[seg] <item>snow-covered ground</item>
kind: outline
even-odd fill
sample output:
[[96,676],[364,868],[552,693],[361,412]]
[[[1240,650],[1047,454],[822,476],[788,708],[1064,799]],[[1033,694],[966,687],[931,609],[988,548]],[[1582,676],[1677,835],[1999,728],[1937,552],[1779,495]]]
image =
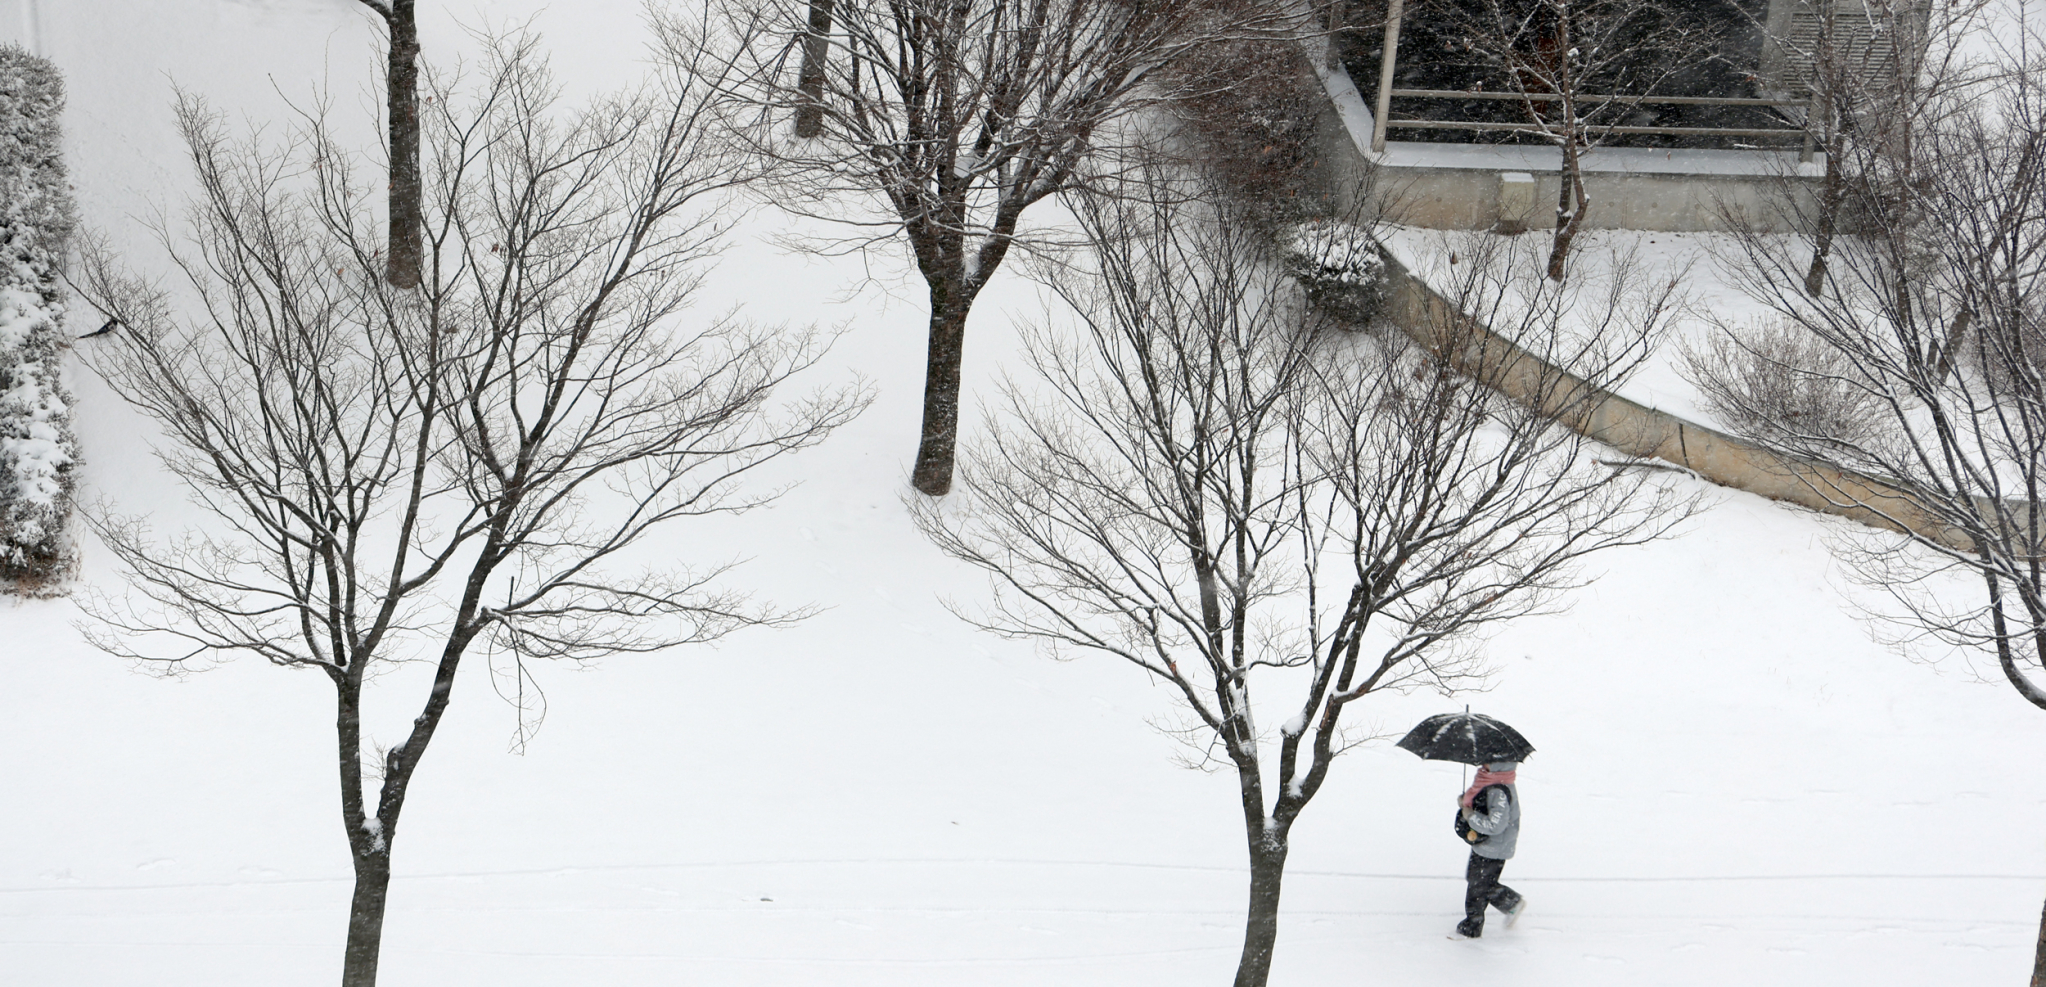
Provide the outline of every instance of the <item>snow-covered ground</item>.
[[[762,240],[789,221],[764,209],[745,222],[704,307],[742,299],[755,317],[850,324],[828,372],[871,376],[881,399],[861,420],[789,464],[808,479],[771,511],[674,530],[680,556],[752,559],[732,578],[777,601],[830,607],[795,630],[741,633],[715,648],[542,671],[551,713],[524,756],[505,754],[514,718],[473,665],[404,813],[383,968],[383,984],[1188,985],[1226,982],[1240,944],[1245,872],[1233,780],[1172,767],[1173,745],[1145,724],[1170,704],[1139,672],[1102,661],[1052,662],[965,629],[938,598],[974,599],[978,582],[919,540],[900,505],[918,400],[923,309],[897,258],[861,262],[793,257]],[[1478,696],[1374,696],[1360,712],[1385,735],[1467,701],[1520,727],[1540,749],[1521,774],[1529,816],[1507,879],[1533,902],[1520,927],[1468,943],[1443,937],[1460,913],[1462,852],[1447,823],[1460,771],[1377,744],[1345,757],[1296,830],[1273,982],[1279,985],[1510,983],[1530,986],[2016,983],[2026,972],[2046,877],[2045,718],[1961,661],[1918,665],[1883,651],[1851,616],[1824,542],[1840,523],[1725,491],[1676,539],[1611,556],[1568,615],[1527,623],[1493,642],[1494,689]],[[328,684],[244,660],[172,681],[147,675],[85,647],[67,601],[0,602],[0,984],[273,986],[333,981],[350,885],[335,797]],[[252,121],[272,120],[325,75],[341,108],[373,104],[369,26],[355,0],[0,0],[0,33],[25,31],[69,73],[71,165],[87,220],[152,264],[134,219],[185,188],[167,108],[173,81]],[[619,83],[640,51],[637,1],[425,3],[427,51],[446,56],[468,43],[455,25],[537,18],[572,85]],[[148,431],[95,381],[76,379],[88,493],[168,521],[187,515],[147,458]],[[1011,278],[982,299],[968,353],[968,381],[984,385],[1010,348],[1010,321],[1040,310],[1029,283]],[[86,546],[87,580],[109,579],[104,555]]]

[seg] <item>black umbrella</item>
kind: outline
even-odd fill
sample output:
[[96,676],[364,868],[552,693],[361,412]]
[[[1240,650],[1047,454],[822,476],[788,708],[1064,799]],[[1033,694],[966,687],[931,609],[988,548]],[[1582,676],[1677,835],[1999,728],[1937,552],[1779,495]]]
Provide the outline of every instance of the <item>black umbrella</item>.
[[1466,712],[1429,716],[1395,745],[1410,751],[1425,759],[1453,761],[1472,765],[1503,761],[1520,762],[1535,750],[1515,729],[1492,717]]

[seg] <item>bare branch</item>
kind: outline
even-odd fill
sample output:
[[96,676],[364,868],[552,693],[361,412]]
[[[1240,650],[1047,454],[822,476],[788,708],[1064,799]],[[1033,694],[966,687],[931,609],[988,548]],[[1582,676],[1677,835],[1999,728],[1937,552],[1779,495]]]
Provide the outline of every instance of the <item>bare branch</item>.
[[[88,601],[97,643],[116,653],[179,662],[251,652],[279,665],[320,668],[335,685],[342,812],[358,876],[343,982],[373,983],[393,839],[411,781],[442,720],[467,655],[508,658],[521,744],[543,710],[528,659],[583,660],[713,640],[744,627],[787,624],[810,610],[763,605],[723,586],[730,564],[636,572],[622,560],[670,522],[752,509],[777,495],[745,484],[762,465],[815,444],[865,406],[866,392],[844,387],[786,400],[782,385],[816,364],[832,337],[716,317],[690,325],[680,315],[718,248],[720,195],[754,173],[710,135],[710,86],[694,72],[716,58],[680,64],[637,90],[578,109],[561,108],[542,57],[529,38],[494,43],[477,84],[463,88],[433,76],[424,120],[426,255],[417,289],[391,283],[372,218],[379,184],[334,140],[321,107],[282,142],[232,141],[202,102],[186,97],[178,114],[200,187],[183,235],[160,230],[192,303],[122,271],[103,247],[87,244],[82,292],[132,327],[86,357],[113,389],[164,429],[163,461],[214,523],[158,542],[143,523],[102,508],[87,516],[129,578],[131,596]],[[361,735],[367,681],[394,662],[430,662],[434,676],[401,743],[377,748]]]

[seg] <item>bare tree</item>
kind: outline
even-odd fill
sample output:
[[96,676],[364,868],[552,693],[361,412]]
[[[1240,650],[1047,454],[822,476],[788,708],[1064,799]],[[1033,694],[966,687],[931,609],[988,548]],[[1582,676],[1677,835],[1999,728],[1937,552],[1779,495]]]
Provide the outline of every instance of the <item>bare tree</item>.
[[[1156,97],[1154,70],[1223,31],[1275,30],[1299,20],[1291,12],[1220,0],[1167,3],[1085,0],[774,0],[729,5],[756,58],[740,96],[769,115],[754,131],[760,152],[796,170],[802,188],[779,197],[783,207],[876,230],[861,243],[899,235],[906,240],[929,296],[928,346],[921,434],[911,480],[917,491],[938,496],[951,488],[966,325],[971,306],[1018,241],[1022,216],[1032,205],[1085,181],[1083,163],[1099,153],[1132,111]],[[688,52],[701,44],[699,29],[677,16],[668,21],[669,50]],[[884,200],[881,210],[853,215],[837,211],[847,194]],[[781,139],[771,121],[792,112],[801,141]],[[798,46],[803,58],[793,81],[783,63]]]
[[[864,395],[839,390],[771,408],[772,393],[822,351],[815,335],[752,327],[727,316],[687,326],[678,318],[717,246],[711,210],[722,188],[745,175],[705,137],[705,84],[682,70],[574,112],[561,108],[531,40],[499,43],[476,87],[434,81],[424,129],[433,253],[420,288],[401,291],[380,275],[373,189],[315,112],[285,146],[230,142],[203,105],[187,97],[178,114],[200,183],[188,237],[163,236],[188,290],[175,296],[119,271],[105,250],[87,252],[88,293],[129,327],[87,358],[116,391],[165,430],[162,461],[217,523],[158,542],[142,520],[98,511],[88,521],[129,576],[129,596],[92,603],[97,644],[116,654],[170,663],[243,654],[322,673],[334,684],[341,811],[356,876],[342,982],[350,987],[375,983],[394,841],[409,787],[449,704],[463,659],[473,652],[506,660],[522,682],[533,659],[580,661],[620,652],[648,652],[800,617],[717,587],[727,566],[642,570],[646,540],[680,520],[748,509],[774,497],[740,484],[759,465],[817,442],[860,409]],[[406,662],[432,667],[403,738],[388,746],[375,738],[367,704],[399,687],[366,688],[379,672]]]
[[[1088,198],[1078,207],[1092,250],[1092,271],[1056,270],[1047,283],[1077,317],[1076,332],[1046,324],[1027,330],[1028,380],[1008,380],[985,439],[969,443],[960,471],[963,497],[911,505],[922,527],[946,553],[985,570],[995,591],[988,607],[960,615],[991,632],[1038,641],[1050,651],[1119,657],[1165,683],[1182,710],[1190,761],[1234,769],[1251,870],[1246,928],[1235,984],[1259,987],[1269,976],[1291,828],[1325,783],[1333,758],[1358,740],[1343,730],[1348,705],[1376,691],[1417,687],[1452,689],[1485,673],[1477,636],[1496,624],[1553,608],[1587,554],[1656,537],[1686,510],[1639,475],[1617,475],[1583,455],[1587,441],[1557,422],[1583,410],[1590,391],[1555,372],[1535,381],[1532,406],[1503,399],[1482,377],[1527,369],[1484,359],[1485,339],[1464,319],[1426,349],[1399,335],[1346,334],[1316,310],[1247,227],[1179,199],[1163,182],[1142,180],[1117,201]],[[1466,279],[1464,301],[1489,300],[1519,341],[1604,383],[1638,358],[1640,340],[1557,331],[1558,289],[1522,285],[1526,307],[1507,306],[1493,273]],[[1586,299],[1617,333],[1647,333],[1668,319],[1671,284]]]
[[387,251],[385,255],[385,276],[395,288],[412,288],[420,285],[424,252],[422,242],[424,196],[420,158],[420,122],[418,92],[420,47],[415,18],[415,0],[358,0],[382,18],[388,30],[386,78],[386,108],[388,135]]
[[1428,13],[1453,25],[1447,28],[1462,44],[1466,56],[1485,71],[1486,82],[1518,97],[1522,132],[1560,148],[1561,164],[1555,226],[1547,268],[1549,278],[1562,281],[1570,248],[1583,226],[1592,200],[1584,179],[1584,156],[1610,140],[1647,98],[1675,76],[1716,55],[1721,36],[1712,20],[1685,16],[1687,7],[1672,0],[1435,0]]
[[[1815,296],[1823,292],[1828,260],[1836,236],[1855,219],[1849,214],[1854,194],[1865,194],[1873,173],[1861,170],[1854,179],[1862,193],[1852,193],[1847,172],[1877,157],[1899,154],[1908,162],[1912,133],[1926,114],[1939,112],[1978,80],[1966,54],[1968,36],[1982,28],[1986,0],[1926,3],[1825,1],[1810,5],[1808,14],[1788,20],[1770,40],[1776,65],[1765,65],[1765,71],[1779,76],[1779,86],[1800,85],[1811,94],[1805,124],[1824,153],[1824,173],[1815,202],[1785,195],[1783,207],[1795,217],[1792,225],[1810,239],[1812,251],[1805,279],[1806,292]],[[1894,177],[1905,177],[1903,172],[1884,170]]]
[[[2036,26],[2020,21],[2001,25],[1981,50],[1994,50],[1994,65],[1932,99],[1895,104],[1912,117],[1879,125],[1887,141],[1847,140],[1840,174],[1842,213],[1853,221],[1832,243],[1820,292],[1807,292],[1807,239],[1742,232],[1734,269],[1748,292],[1825,344],[1852,369],[1851,378],[1881,412],[1881,427],[1861,442],[1834,444],[1833,462],[1887,480],[1905,491],[1925,522],[1892,516],[1906,534],[1857,537],[1841,546],[1864,580],[1888,593],[1897,605],[1882,615],[1899,622],[1907,648],[1932,643],[1993,656],[2004,678],[2023,700],[2046,710],[2046,420],[2046,57]],[[2042,913],[2032,984],[2046,986],[2046,911]],[[1814,489],[1846,502],[1849,495],[1815,480]],[[1895,505],[1859,504],[1888,518]]]

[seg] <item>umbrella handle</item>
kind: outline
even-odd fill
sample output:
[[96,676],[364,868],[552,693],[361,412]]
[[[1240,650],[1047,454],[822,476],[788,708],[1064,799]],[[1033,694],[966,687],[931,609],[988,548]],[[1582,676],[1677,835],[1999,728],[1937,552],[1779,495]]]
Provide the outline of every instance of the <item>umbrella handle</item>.
[[[1463,765],[1464,787],[1467,789],[1469,785],[1468,771],[1469,765]],[[1470,714],[1470,705],[1466,703],[1465,710],[1465,715],[1467,718]]]

